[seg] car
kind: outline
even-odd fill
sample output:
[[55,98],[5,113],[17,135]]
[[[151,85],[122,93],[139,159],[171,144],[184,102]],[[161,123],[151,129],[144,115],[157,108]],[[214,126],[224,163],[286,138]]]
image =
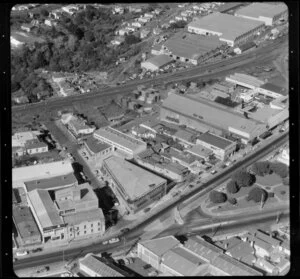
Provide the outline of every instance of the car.
[[129,228],[125,228],[120,230],[122,231],[120,232],[124,233],[128,232],[130,229]]
[[108,243],[108,241],[106,241],[102,242],[103,245],[107,245]]
[[22,251],[20,251],[16,252],[16,256],[20,256],[19,257],[28,255],[28,251],[26,250]]
[[113,238],[108,241],[110,244],[113,243],[119,242],[121,240],[118,238]]
[[189,188],[192,188],[196,185],[191,184],[190,183]]
[[212,174],[214,174],[218,172],[216,170],[212,170],[211,173]]
[[150,210],[149,206],[148,208],[144,209],[145,214],[146,213],[150,211]]
[[41,252],[43,250],[40,246],[39,248],[36,248],[32,250],[32,253]]

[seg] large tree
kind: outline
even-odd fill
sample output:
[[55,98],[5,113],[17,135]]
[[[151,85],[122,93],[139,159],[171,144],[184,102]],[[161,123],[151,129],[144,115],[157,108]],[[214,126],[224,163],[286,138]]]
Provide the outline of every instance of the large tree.
[[232,180],[235,181],[238,186],[243,187],[247,187],[252,185],[255,181],[255,176],[243,170],[239,170],[241,171],[238,171],[233,175]]
[[262,161],[258,162],[255,162],[252,166],[251,168],[252,172],[259,176],[263,176],[271,173],[270,162],[266,161]]
[[238,192],[240,188],[235,181],[231,180],[227,183],[226,187],[227,191],[227,192],[233,194]]
[[209,197],[212,203],[222,203],[226,202],[227,198],[227,195],[225,193],[216,191],[214,190],[212,190],[209,195]]
[[272,163],[270,167],[272,171],[278,175],[282,178],[284,178],[288,176],[289,172],[287,165],[283,164],[285,163],[277,162],[273,162],[275,163]]
[[266,201],[268,197],[268,193],[263,189],[259,187],[254,187],[256,188],[251,189],[251,191],[249,191],[247,198],[247,200],[252,200],[257,203],[262,201],[264,202]]

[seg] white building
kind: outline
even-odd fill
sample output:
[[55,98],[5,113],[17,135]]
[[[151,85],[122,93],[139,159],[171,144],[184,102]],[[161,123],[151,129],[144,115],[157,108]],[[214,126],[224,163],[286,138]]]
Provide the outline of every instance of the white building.
[[129,157],[133,157],[139,153],[147,149],[147,144],[144,142],[110,127],[105,127],[107,128],[102,128],[95,131],[93,135],[95,138],[112,146],[113,146],[114,150],[119,150],[124,153]]
[[285,149],[283,149],[282,153],[277,157],[277,161],[281,162],[287,165],[288,167],[289,165],[290,160],[289,149],[287,148]]
[[163,54],[162,55],[158,55],[150,58],[147,60],[143,62],[141,62],[141,67],[147,70],[152,71],[157,71],[161,68],[171,63],[174,60],[167,55]]
[[265,83],[265,82],[255,77],[245,74],[240,73],[236,73],[234,74],[229,76],[225,78],[225,80],[234,84],[242,86],[249,89],[256,90]]
[[287,17],[288,11],[287,5],[283,3],[278,3],[274,4],[268,3],[253,3],[236,11],[235,16],[253,20],[261,22],[265,22],[263,23],[268,26],[272,26],[275,22],[283,18]]

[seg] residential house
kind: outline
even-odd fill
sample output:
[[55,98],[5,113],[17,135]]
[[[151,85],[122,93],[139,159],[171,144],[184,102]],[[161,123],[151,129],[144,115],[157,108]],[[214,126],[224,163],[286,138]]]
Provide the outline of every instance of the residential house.
[[140,38],[143,39],[147,37],[149,35],[150,31],[151,30],[146,29],[142,29],[144,30],[141,30],[140,34]]
[[22,24],[21,27],[21,29],[27,32],[30,32],[33,28],[34,26],[31,24]]
[[17,91],[12,93],[12,100],[16,102],[18,104],[22,104],[29,103],[29,99],[28,98],[25,94],[25,92],[21,89],[20,89]]
[[141,28],[142,26],[141,22],[136,21],[131,24],[131,25],[138,28]]
[[37,139],[33,139],[26,142],[25,146],[26,150],[27,153],[31,155],[33,154],[47,152],[48,150],[48,145],[45,143]]

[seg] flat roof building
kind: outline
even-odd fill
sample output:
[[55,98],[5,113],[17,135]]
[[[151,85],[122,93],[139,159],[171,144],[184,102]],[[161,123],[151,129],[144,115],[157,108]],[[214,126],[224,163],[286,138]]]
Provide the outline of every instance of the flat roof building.
[[61,161],[53,162],[49,163],[41,164],[17,168],[13,168],[12,172],[13,188],[20,187],[25,187],[24,182],[42,179],[48,179],[57,176],[66,175],[74,172],[71,161],[69,160],[65,160]]
[[147,70],[152,71],[156,71],[165,66],[171,63],[173,60],[170,56],[163,54],[159,54],[161,55],[154,56],[143,62],[141,62],[141,67]]
[[177,125],[185,125],[189,127],[200,131],[205,128],[215,134],[220,134],[224,131],[232,133],[241,137],[245,140],[250,140],[261,134],[265,131],[265,125],[251,119],[247,119],[241,115],[229,109],[226,109],[212,102],[205,100],[200,100],[176,94],[172,94],[164,101],[160,111],[160,116],[161,120],[177,123]]
[[254,20],[261,22],[264,22],[267,26],[271,26],[278,20],[284,16],[286,16],[288,12],[288,8],[286,4],[282,3],[270,4],[272,3],[253,3],[249,5],[240,9],[235,12],[235,16],[244,18]]
[[23,245],[31,245],[39,243],[42,241],[40,232],[29,207],[23,206],[14,206],[13,209],[13,220],[21,240]]
[[275,98],[280,98],[280,97],[288,95],[288,91],[283,87],[279,86],[269,82],[268,82],[264,84],[260,85],[257,91],[262,94]]
[[187,149],[187,153],[188,152],[196,156],[201,158],[206,161],[210,159],[209,158],[213,153],[213,151],[199,144],[196,144],[189,149]]
[[210,37],[193,34],[182,31],[184,32],[179,32],[162,44],[162,48],[175,59],[179,60],[183,62],[189,62],[196,65],[200,62],[208,58],[213,55],[225,45],[225,43],[221,41],[218,36],[212,36]]
[[99,140],[108,144],[112,145],[116,150],[120,150],[129,155],[127,156],[133,157],[137,154],[147,149],[147,144],[144,142],[119,131],[110,127],[106,127],[96,130],[94,133],[94,137]]
[[234,16],[218,12],[199,18],[195,18],[188,26],[188,32],[204,35],[215,35],[219,36],[220,40],[227,43],[228,45],[232,46],[243,43],[249,40],[258,32],[264,27],[264,23],[262,22]]
[[63,188],[68,187],[75,185],[77,185],[78,182],[74,174],[75,173],[68,173],[68,174],[42,179],[32,180],[25,182],[24,183],[27,191],[29,192],[36,189],[51,190]]
[[116,195],[122,199],[124,205],[131,213],[139,210],[166,194],[166,187],[167,181],[164,179],[122,158],[115,156],[111,156],[104,160],[102,170],[103,173],[108,176],[112,185],[112,189]]
[[230,82],[234,84],[238,85],[251,89],[256,89],[262,86],[265,82],[255,77],[245,74],[240,73],[236,73],[232,75],[231,75],[228,77],[226,77],[226,81]]
[[110,145],[104,142],[102,142],[98,140],[92,136],[90,136],[86,138],[86,141],[84,141],[84,145],[87,151],[90,155],[96,159],[101,157],[106,154],[110,153],[113,149],[114,148]]

